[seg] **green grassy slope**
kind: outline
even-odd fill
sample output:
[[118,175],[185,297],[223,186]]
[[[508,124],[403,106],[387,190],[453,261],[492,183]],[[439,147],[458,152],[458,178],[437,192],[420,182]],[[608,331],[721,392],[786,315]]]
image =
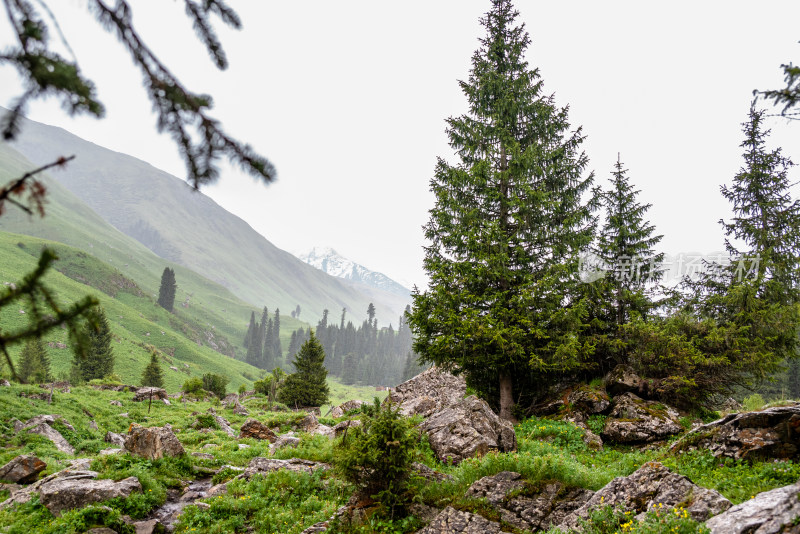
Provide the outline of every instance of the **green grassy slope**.
[[[247,387],[261,375],[261,371],[245,363],[223,356],[209,347],[207,342],[202,345],[188,338],[182,330],[191,328],[192,323],[175,317],[153,303],[151,298],[141,293],[134,284],[117,271],[85,253],[65,246],[18,234],[0,233],[0,283],[14,282],[33,269],[42,246],[52,245],[62,257],[70,258],[68,263],[74,276],[79,262],[84,264],[84,273],[90,273],[94,281],[116,294],[117,298],[72,279],[57,271],[52,271],[47,275],[46,282],[64,303],[74,301],[88,294],[96,296],[105,310],[114,336],[115,371],[127,383],[138,384],[143,370],[149,359],[149,345],[160,349],[166,386],[169,391],[176,391],[189,376],[198,376],[208,372],[223,374],[230,378],[229,390],[234,390],[244,383]],[[72,356],[68,343],[66,330],[58,329],[45,337],[52,363],[53,373],[57,375],[68,371]],[[24,308],[7,306],[0,311],[0,322],[4,329],[13,330],[27,320]],[[12,358],[18,358],[21,346],[10,347]]]
[[[176,310],[191,321],[206,328],[201,330],[207,338],[214,333],[228,339],[228,347],[219,349],[226,354],[241,358],[244,354],[242,343],[251,312],[255,310],[260,317],[259,309],[233,295],[230,291],[184,267],[160,258],[136,240],[124,234],[106,222],[74,195],[54,180],[45,178],[48,190],[47,216],[43,218],[30,217],[12,206],[0,218],[0,230],[34,236],[66,244],[89,253],[118,270],[121,275],[133,280],[146,294],[156,298],[163,269],[168,266],[175,270],[177,281]],[[0,184],[23,174],[32,164],[6,144],[0,143]],[[306,324],[291,318],[285,311],[282,315],[282,342],[285,350],[288,346],[291,332]],[[83,281],[93,285],[94,275],[78,262],[72,266],[75,276],[83,277]],[[68,254],[59,265],[60,270],[72,255]],[[271,314],[275,309],[273,302],[268,302]]]
[[290,254],[275,247],[242,220],[226,211],[206,196],[191,189],[185,182],[132,157],[114,152],[85,141],[63,130],[25,120],[20,137],[12,146],[34,163],[49,162],[62,155],[77,154],[77,158],[63,170],[54,171],[53,176],[113,226],[138,240],[161,257],[185,266],[231,290],[238,297],[257,306],[266,304],[272,309],[279,307],[287,312],[300,303],[304,318],[315,323],[324,308],[339,310],[346,307],[351,316],[362,316],[370,302],[374,301],[381,324],[396,323],[408,300],[388,293],[380,299],[377,294],[368,296],[357,289],[302,262]]

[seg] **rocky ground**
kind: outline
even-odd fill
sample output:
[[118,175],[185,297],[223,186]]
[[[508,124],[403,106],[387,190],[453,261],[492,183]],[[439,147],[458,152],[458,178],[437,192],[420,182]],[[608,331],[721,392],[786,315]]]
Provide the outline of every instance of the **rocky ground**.
[[353,498],[353,487],[338,479],[331,468],[334,442],[359,423],[360,400],[344,403],[322,417],[309,412],[268,413],[265,400],[254,394],[230,395],[223,400],[185,398],[156,389],[118,386],[71,388],[63,383],[53,394],[27,386],[0,386],[0,430],[5,444],[0,455],[0,532],[127,532],[140,534],[168,531],[223,532],[408,532],[441,533],[590,531],[597,522],[628,524],[624,531],[659,532],[765,533],[800,532],[799,448],[800,405],[793,403],[752,412],[733,413],[706,424],[648,397],[640,379],[626,367],[612,371],[601,386],[568,388],[554,401],[536,407],[538,415],[515,426],[499,419],[485,402],[467,393],[462,379],[431,369],[400,386],[387,398],[416,423],[425,441],[415,468],[415,500],[409,519],[377,521],[372,500]]

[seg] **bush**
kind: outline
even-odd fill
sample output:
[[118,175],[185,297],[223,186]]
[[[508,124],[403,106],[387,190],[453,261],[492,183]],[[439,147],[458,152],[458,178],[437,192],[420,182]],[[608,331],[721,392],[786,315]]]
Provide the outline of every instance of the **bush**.
[[742,404],[744,411],[754,411],[762,409],[765,405],[765,401],[761,395],[757,393],[755,393],[743,399]]
[[335,453],[335,461],[336,469],[343,477],[357,486],[363,495],[375,498],[382,504],[389,517],[394,517],[396,512],[403,513],[405,505],[410,501],[409,480],[412,461],[418,441],[418,437],[410,421],[399,414],[398,410],[390,404],[383,408],[376,398],[371,414],[362,415],[362,427],[352,427],[337,445]]
[[193,377],[186,380],[181,388],[184,393],[198,396],[203,393],[204,385],[203,380],[197,377]]
[[226,387],[229,381],[228,377],[213,373],[207,373],[202,376],[202,388],[212,393],[222,400],[226,395]]

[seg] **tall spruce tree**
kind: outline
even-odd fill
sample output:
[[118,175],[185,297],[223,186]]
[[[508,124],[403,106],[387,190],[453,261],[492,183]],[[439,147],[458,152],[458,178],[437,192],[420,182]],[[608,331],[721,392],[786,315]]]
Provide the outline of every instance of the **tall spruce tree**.
[[521,394],[536,394],[549,375],[576,367],[586,349],[579,344],[575,333],[582,312],[575,281],[578,250],[590,244],[594,219],[580,198],[591,187],[592,175],[584,176],[588,158],[579,150],[583,139],[580,128],[570,133],[567,110],[555,107],[553,97],[544,95],[538,69],[530,69],[523,55],[531,41],[523,25],[514,24],[518,14],[510,0],[493,0],[491,10],[480,20],[487,32],[473,58],[469,79],[459,83],[470,105],[467,115],[448,119],[448,141],[460,160],[455,166],[440,158],[430,185],[437,199],[424,232],[430,243],[425,249],[424,266],[431,279],[428,291],[414,293],[414,309],[408,319],[417,336],[413,348],[424,360],[466,374],[467,382],[500,407],[501,418],[512,419],[512,408]]
[[327,371],[324,366],[325,352],[317,337],[311,330],[309,339],[303,345],[293,361],[295,372],[287,377],[278,394],[279,401],[289,406],[312,407],[320,406],[328,401],[329,389],[326,381]]
[[150,363],[145,368],[142,375],[141,384],[144,387],[153,387],[162,388],[164,381],[163,372],[160,365],[157,352],[154,349],[151,353]]
[[256,331],[257,327],[255,317],[255,312],[251,310],[251,316],[248,328],[243,341],[243,344],[246,349],[249,349],[252,340],[254,335],[254,331]]
[[159,290],[158,303],[161,307],[171,312],[173,311],[175,298],[177,289],[175,274],[173,269],[166,267],[163,271]]
[[281,326],[280,311],[277,307],[274,314],[274,319],[272,324],[273,336],[273,357],[276,363],[275,365],[279,365],[279,362],[282,358],[282,345],[280,339],[280,332]]
[[21,353],[17,372],[19,380],[23,383],[27,384],[47,382],[52,379],[50,360],[45,347],[41,339],[37,338],[32,338],[27,341]]
[[114,356],[111,344],[112,336],[107,318],[102,308],[98,308],[94,315],[93,321],[87,324],[88,350],[84,357],[75,354],[72,368],[77,369],[79,378],[85,381],[106,377],[113,372],[114,364]]

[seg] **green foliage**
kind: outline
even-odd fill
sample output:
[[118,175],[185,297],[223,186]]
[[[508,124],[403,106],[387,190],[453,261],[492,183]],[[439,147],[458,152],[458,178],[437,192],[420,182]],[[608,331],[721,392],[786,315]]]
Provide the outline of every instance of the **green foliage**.
[[175,531],[183,532],[195,530],[206,533],[219,533],[240,532],[249,527],[257,532],[274,532],[298,534],[306,528],[333,515],[337,508],[343,504],[349,495],[345,486],[336,479],[325,480],[319,470],[313,474],[280,471],[262,476],[257,474],[248,481],[240,480],[232,481],[228,486],[228,494],[208,500],[210,507],[206,510],[196,507],[187,507],[180,517]]
[[388,516],[393,518],[396,514],[403,515],[405,505],[410,502],[408,482],[418,437],[409,420],[399,414],[398,409],[389,404],[383,408],[376,398],[371,413],[361,418],[362,426],[349,428],[337,447],[335,458],[336,469],[345,479],[355,484],[363,495],[375,498],[382,504]]
[[217,396],[219,399],[223,399],[226,395],[226,387],[229,381],[227,377],[219,374],[211,373],[207,373],[202,376],[202,389],[210,392]]
[[23,383],[42,383],[52,380],[50,359],[41,339],[33,338],[27,341],[21,354],[17,373],[19,380]]
[[[637,521],[634,517],[635,513],[618,510],[610,506],[595,509],[591,511],[588,518],[579,520],[579,530],[569,530],[570,534],[581,532],[585,534],[660,534],[664,533],[677,534],[707,534],[709,529],[691,519],[686,509],[682,508],[666,508],[662,506],[656,506],[648,513],[642,521]],[[561,532],[553,528],[547,534]]]
[[283,384],[278,391],[278,401],[289,406],[311,407],[320,406],[326,402],[329,394],[329,389],[326,381],[327,370],[324,366],[325,355],[324,349],[312,331],[309,340],[304,343],[293,362],[296,372],[287,376]]
[[160,306],[168,311],[172,312],[174,308],[174,303],[177,289],[177,285],[174,270],[168,267],[166,267],[163,272],[157,301]]
[[86,323],[85,328],[88,341],[88,349],[84,358],[76,351],[73,363],[77,376],[84,381],[102,378],[112,373],[114,366],[114,356],[111,344],[112,336],[107,318],[102,308],[92,312],[94,316],[92,321]]
[[594,414],[589,416],[586,422],[587,427],[594,433],[599,435],[604,429],[607,418],[607,416]]
[[193,425],[194,428],[199,429],[207,428],[214,429],[219,429],[220,427],[213,414],[197,414],[195,422]]
[[764,408],[766,403],[763,397],[760,394],[756,393],[744,398],[742,402],[742,406],[744,411],[753,411],[760,410]]
[[198,377],[193,377],[186,380],[183,384],[181,389],[184,393],[193,395],[198,396],[202,394],[204,390],[204,380]]
[[151,352],[151,358],[150,362],[145,369],[142,375],[141,384],[143,386],[149,386],[161,388],[163,387],[163,373],[159,361],[158,353],[155,350]]
[[424,361],[465,372],[468,383],[494,404],[500,399],[501,416],[511,418],[512,403],[540,390],[548,372],[575,369],[590,347],[582,345],[576,335],[584,309],[576,290],[577,253],[591,241],[594,220],[581,198],[588,192],[593,177],[583,177],[588,161],[581,149],[583,138],[580,128],[571,131],[566,108],[556,108],[552,97],[544,94],[538,70],[529,68],[524,56],[530,39],[523,25],[514,24],[518,14],[508,0],[495,0],[482,22],[487,32],[473,58],[469,79],[460,84],[470,109],[466,115],[448,119],[447,135],[459,161],[455,166],[440,158],[430,185],[437,200],[424,231],[429,244],[425,250],[424,268],[430,277],[429,290],[413,293],[414,307],[407,318],[416,335],[414,348]]

